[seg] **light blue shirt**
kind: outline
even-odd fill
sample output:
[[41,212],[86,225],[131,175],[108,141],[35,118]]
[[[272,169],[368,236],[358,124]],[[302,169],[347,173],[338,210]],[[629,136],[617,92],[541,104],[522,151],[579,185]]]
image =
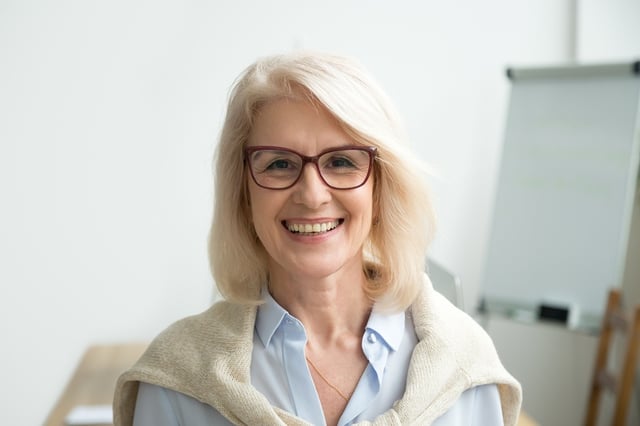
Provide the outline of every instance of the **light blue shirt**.
[[[315,425],[324,425],[325,421],[321,405],[305,357],[306,333],[302,323],[282,308],[270,295],[265,294],[265,303],[258,308],[254,337],[251,367],[251,384],[267,397],[271,404],[294,414]],[[374,310],[371,314],[362,338],[362,350],[369,362],[338,423],[342,426],[365,420],[372,420],[389,409],[403,395],[411,355],[417,341],[411,316],[403,312],[386,316]],[[133,426],[222,425],[232,424],[213,408],[181,393],[141,382],[138,393]],[[437,420],[433,425],[442,426],[456,425],[475,426],[503,425],[499,396],[495,385],[485,385],[466,390],[451,409]]]

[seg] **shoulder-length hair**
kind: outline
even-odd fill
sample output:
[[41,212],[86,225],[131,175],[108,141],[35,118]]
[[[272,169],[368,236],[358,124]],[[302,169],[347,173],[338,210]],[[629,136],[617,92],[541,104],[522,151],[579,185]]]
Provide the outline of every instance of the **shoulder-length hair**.
[[373,214],[371,232],[363,248],[363,258],[368,280],[365,290],[378,309],[403,310],[412,303],[423,284],[427,248],[434,231],[434,216],[422,166],[407,149],[405,135],[399,118],[387,97],[372,78],[353,60],[339,56],[308,52],[296,52],[262,58],[244,70],[233,85],[228,103],[227,111],[215,156],[215,205],[209,240],[209,257],[212,274],[221,295],[229,301],[240,303],[261,303],[261,287],[268,281],[268,256],[252,225],[247,186],[247,174],[243,154],[257,113],[263,105],[276,99],[306,97],[327,109],[340,124],[344,131],[359,144],[378,147],[374,167]]

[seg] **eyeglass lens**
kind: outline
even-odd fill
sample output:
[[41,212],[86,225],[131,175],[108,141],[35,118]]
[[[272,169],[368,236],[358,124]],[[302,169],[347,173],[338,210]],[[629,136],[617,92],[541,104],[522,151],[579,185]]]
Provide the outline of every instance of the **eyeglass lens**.
[[[332,187],[339,189],[353,188],[362,185],[367,179],[371,162],[369,151],[360,149],[345,149],[324,153],[317,160],[317,169],[325,183]],[[287,151],[270,149],[266,150],[257,150],[252,152],[249,157],[249,161],[253,177],[258,185],[268,188],[279,189],[291,186],[299,177],[306,162],[299,154]]]

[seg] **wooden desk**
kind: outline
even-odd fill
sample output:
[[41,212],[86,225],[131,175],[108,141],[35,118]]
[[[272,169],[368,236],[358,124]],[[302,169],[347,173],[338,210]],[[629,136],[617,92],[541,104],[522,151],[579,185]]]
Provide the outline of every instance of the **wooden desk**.
[[[144,351],[147,345],[142,343],[135,344],[103,345],[92,346],[88,348],[61,397],[53,409],[45,423],[45,426],[64,426],[65,418],[72,408],[78,405],[111,404],[116,382],[119,375],[135,363]],[[539,426],[524,411],[520,416],[517,426]]]
[[525,413],[526,412],[521,412],[518,421],[517,426],[538,426],[540,425]]
[[46,426],[64,426],[65,418],[72,408],[78,405],[111,404],[118,376],[134,364],[144,351],[147,345],[142,343],[135,344],[101,345],[89,347],[60,398],[44,424]]

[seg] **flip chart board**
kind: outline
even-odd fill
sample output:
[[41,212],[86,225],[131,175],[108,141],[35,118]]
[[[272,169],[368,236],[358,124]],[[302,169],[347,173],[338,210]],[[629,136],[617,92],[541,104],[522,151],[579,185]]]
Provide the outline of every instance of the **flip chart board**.
[[632,210],[637,189],[640,148],[639,114],[640,90],[640,62],[624,64],[607,64],[558,67],[510,69],[507,73],[512,83],[502,156],[482,288],[485,303],[497,300],[519,305],[538,306],[543,303],[563,304],[596,315],[602,314],[608,288],[620,285],[624,268]]

